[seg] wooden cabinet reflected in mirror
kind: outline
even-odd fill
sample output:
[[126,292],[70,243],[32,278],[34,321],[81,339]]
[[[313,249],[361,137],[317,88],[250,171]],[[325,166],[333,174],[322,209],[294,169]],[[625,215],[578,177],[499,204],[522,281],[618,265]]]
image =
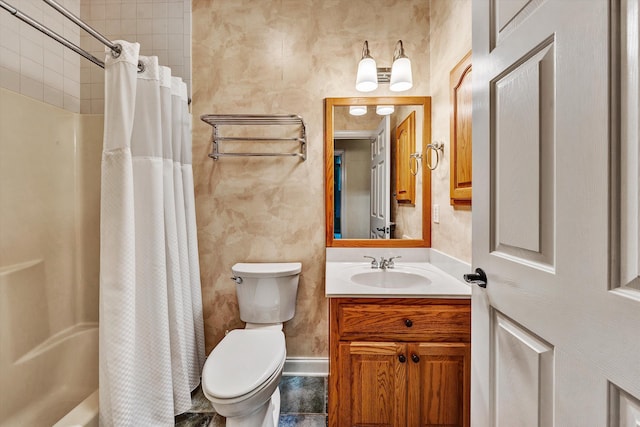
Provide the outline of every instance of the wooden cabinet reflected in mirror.
[[[429,97],[357,97],[353,98],[325,98],[325,184],[326,246],[332,247],[430,247],[431,191],[431,174],[421,157],[431,136],[431,101]],[[392,106],[394,111],[382,116],[376,112],[378,106]],[[361,115],[349,114],[352,106],[364,107]]]

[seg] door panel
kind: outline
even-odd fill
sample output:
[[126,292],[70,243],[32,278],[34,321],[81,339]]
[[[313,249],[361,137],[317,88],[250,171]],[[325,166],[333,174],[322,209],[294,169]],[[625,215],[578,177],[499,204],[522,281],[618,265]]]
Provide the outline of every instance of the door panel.
[[390,239],[390,145],[390,116],[385,116],[381,121],[376,131],[377,137],[371,142],[371,202],[370,237],[374,239]]
[[624,277],[636,280],[637,245],[638,173],[634,168],[640,158],[637,143],[638,115],[635,109],[639,101],[637,69],[628,63],[638,63],[638,0],[552,0],[521,2],[475,0],[473,4],[474,115],[473,120],[474,161],[473,264],[488,273],[487,289],[474,286],[472,293],[472,418],[475,426],[514,425],[598,426],[615,425],[636,426],[629,420],[640,395],[640,332],[640,294]]
[[552,267],[554,260],[554,180],[553,172],[555,145],[554,135],[555,95],[555,52],[552,38],[536,46],[534,50],[514,59],[514,64],[501,73],[492,83],[492,104],[494,128],[491,144],[494,179],[492,215],[494,234],[494,252],[518,258],[525,262],[542,264],[547,268]]
[[520,426],[549,426],[553,424],[553,408],[554,358],[553,347],[497,311],[494,311],[493,324],[492,352],[494,356],[493,366],[495,382],[494,386],[496,426],[510,427],[516,424]]

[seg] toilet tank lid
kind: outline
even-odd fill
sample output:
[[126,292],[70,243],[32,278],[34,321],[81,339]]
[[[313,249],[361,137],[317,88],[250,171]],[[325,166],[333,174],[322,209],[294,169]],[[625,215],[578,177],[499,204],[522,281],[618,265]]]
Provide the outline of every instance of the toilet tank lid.
[[268,278],[289,276],[299,274],[301,271],[301,262],[293,262],[291,263],[237,263],[231,267],[233,274],[242,277],[257,277]]

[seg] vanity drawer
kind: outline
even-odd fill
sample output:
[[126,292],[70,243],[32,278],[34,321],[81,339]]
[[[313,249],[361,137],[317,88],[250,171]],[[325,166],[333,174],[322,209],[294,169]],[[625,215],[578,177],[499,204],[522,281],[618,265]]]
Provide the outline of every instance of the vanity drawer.
[[338,332],[340,339],[352,340],[385,339],[399,341],[429,340],[427,341],[470,342],[470,306],[468,302],[415,304],[415,298],[412,304],[404,305],[399,302],[394,304],[382,303],[340,303],[336,308]]

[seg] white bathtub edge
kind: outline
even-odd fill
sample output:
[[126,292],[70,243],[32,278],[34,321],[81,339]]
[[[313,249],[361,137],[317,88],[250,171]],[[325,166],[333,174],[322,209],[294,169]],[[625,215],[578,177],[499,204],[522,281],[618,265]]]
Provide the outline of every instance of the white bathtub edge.
[[55,427],[99,427],[99,397],[98,390],[96,390],[61,419],[52,426]]

